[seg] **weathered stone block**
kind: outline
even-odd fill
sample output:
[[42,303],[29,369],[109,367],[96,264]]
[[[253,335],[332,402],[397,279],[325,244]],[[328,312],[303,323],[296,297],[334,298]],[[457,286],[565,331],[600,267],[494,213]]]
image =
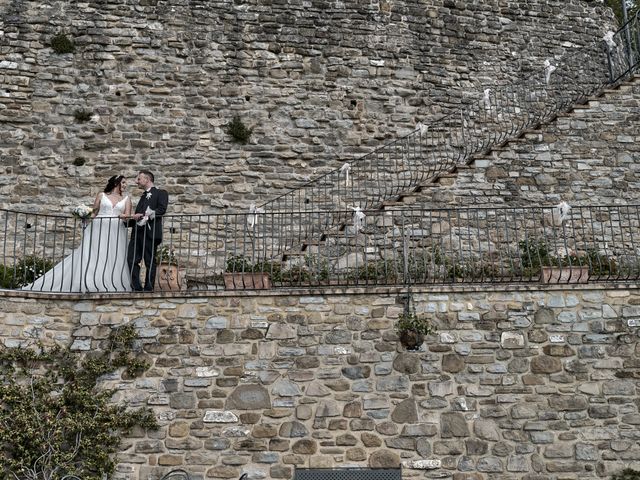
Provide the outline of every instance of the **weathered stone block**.
[[461,437],[465,437],[469,436],[469,429],[466,421],[462,415],[457,413],[442,413],[440,421],[441,438]]
[[403,401],[396,406],[391,415],[391,419],[396,423],[414,423],[418,421],[418,417],[417,408],[415,401],[412,397]]
[[292,452],[296,454],[307,455],[311,455],[316,453],[317,449],[317,444],[314,440],[308,439],[302,439],[295,442],[292,446]]
[[377,450],[370,455],[368,464],[370,468],[398,468],[400,464],[400,457],[395,453],[391,451],[387,450]]
[[532,373],[541,374],[546,374],[558,372],[562,371],[562,365],[561,361],[557,358],[544,355],[535,357],[531,361],[531,369]]
[[227,399],[225,407],[228,410],[251,410],[262,409],[271,407],[271,400],[268,391],[263,387],[259,385],[240,385],[231,393]]

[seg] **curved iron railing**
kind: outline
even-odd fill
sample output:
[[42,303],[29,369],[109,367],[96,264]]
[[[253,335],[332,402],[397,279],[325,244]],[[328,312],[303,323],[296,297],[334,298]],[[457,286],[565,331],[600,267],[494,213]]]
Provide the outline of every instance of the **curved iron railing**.
[[[180,469],[174,469],[169,472],[163,476],[160,480],[191,480],[191,476],[186,470]],[[64,475],[60,480],[83,480],[82,478],[75,475],[70,474],[68,475]]]
[[180,469],[174,469],[163,476],[160,480],[191,480],[191,476],[190,475],[186,470]]
[[[312,244],[301,229],[293,240],[298,245],[308,245],[305,249],[289,250],[282,256],[282,243],[292,241],[292,234],[281,229],[289,214],[281,213],[164,216],[164,240],[154,259],[157,264],[156,290],[190,291],[277,288],[354,287],[464,283],[468,284],[533,283],[545,280],[558,283],[593,281],[604,282],[637,281],[640,277],[640,205],[575,207],[565,212],[555,207],[508,208],[414,209],[386,211],[340,212],[351,216],[346,227],[325,230],[323,239]],[[131,291],[126,281],[129,267],[100,260],[126,254],[126,245],[117,247],[115,242],[87,242],[86,237],[100,231],[100,224],[120,221],[114,218],[97,218],[85,231],[75,219],[0,210],[0,288],[66,293],[91,292],[111,293]],[[301,220],[312,232],[319,230],[318,218],[311,213]],[[61,270],[59,266],[75,255],[76,269]],[[547,273],[544,267],[556,267],[556,274]],[[60,281],[33,281],[47,276]],[[107,262],[109,268],[94,268]]]
[[607,55],[607,62],[609,77],[609,83],[613,84],[631,75],[637,68],[640,61],[640,9],[614,34],[605,36],[605,48]]
[[631,74],[637,67],[640,58],[639,51],[640,23],[638,14],[616,33],[611,32],[606,37],[578,50],[566,54],[558,61],[553,60],[541,70],[534,72],[518,84],[497,86],[487,89],[479,100],[426,125],[420,126],[414,131],[307,183],[261,205],[260,210],[276,212],[288,212],[292,215],[282,226],[286,229],[298,229],[301,220],[312,212],[319,226],[316,236],[322,235],[323,231],[348,219],[343,212],[358,208],[362,210],[377,208],[384,202],[421,185],[441,174],[452,171],[458,166],[470,163],[474,155],[501,144],[530,128],[552,119],[559,113],[583,101],[603,88]]

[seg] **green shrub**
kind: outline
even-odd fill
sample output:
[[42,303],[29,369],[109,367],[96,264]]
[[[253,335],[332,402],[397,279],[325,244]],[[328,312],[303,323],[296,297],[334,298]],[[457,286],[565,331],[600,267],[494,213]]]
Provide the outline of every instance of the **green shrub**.
[[54,36],[51,40],[50,45],[54,52],[58,54],[62,54],[73,53],[75,49],[74,44],[65,34],[61,33]]
[[0,288],[9,289],[15,288],[14,285],[14,270],[11,266],[0,265]]
[[610,480],[640,480],[640,471],[635,470],[627,468],[618,473],[613,475]]
[[55,263],[51,260],[36,256],[26,256],[16,262],[15,265],[0,265],[0,287],[8,289],[16,289],[31,283],[53,267]]
[[378,283],[393,283],[398,279],[399,274],[395,267],[399,266],[393,261],[388,262],[380,259],[379,261],[369,262],[358,267],[349,270],[347,274],[347,279],[357,281],[370,281]]
[[74,117],[77,123],[85,123],[89,121],[91,119],[92,113],[83,109],[79,109],[74,111]]
[[254,129],[246,127],[242,121],[239,116],[234,116],[231,122],[226,125],[226,133],[231,136],[234,141],[238,143],[247,143]]
[[521,264],[526,273],[529,273],[533,275],[539,273],[541,266],[551,266],[552,264],[547,245],[544,240],[528,240],[520,241],[519,244]]
[[534,276],[539,274],[542,266],[568,267],[569,266],[588,266],[591,275],[616,275],[619,269],[616,260],[593,249],[589,249],[585,254],[579,256],[574,254],[563,257],[552,256],[545,241],[541,240],[526,240],[519,242],[521,262],[523,270],[523,274],[530,276]]
[[469,279],[485,279],[485,280],[503,277],[504,273],[499,265],[490,261],[484,261],[480,259],[475,259],[471,258],[463,262],[457,263],[451,263],[447,261],[445,265],[447,269],[446,272],[447,278],[452,279],[460,278]]
[[396,325],[396,329],[399,334],[408,331],[418,333],[426,336],[436,330],[427,317],[419,316],[412,312],[406,312],[398,318]]
[[599,275],[604,276],[611,275],[615,275],[619,273],[619,269],[616,260],[605,255],[600,254],[597,250],[588,250],[584,261],[588,263],[591,275]]
[[254,272],[254,265],[246,256],[242,255],[235,255],[227,259],[226,264],[226,272],[233,273]]
[[18,480],[35,480],[46,478],[57,480],[69,475],[96,480],[110,476],[114,471],[117,460],[114,455],[119,449],[122,436],[135,427],[157,428],[156,420],[149,409],[132,409],[110,402],[116,390],[100,389],[99,378],[123,368],[128,376],[134,376],[145,370],[149,365],[137,359],[133,348],[137,334],[132,324],[112,330],[101,351],[85,356],[62,346],[47,347],[38,343],[34,348],[0,347],[0,454],[3,459],[0,469],[4,478],[14,478]]
[[155,256],[157,264],[172,265],[174,266],[178,264],[177,257],[173,248],[164,245],[158,249]]

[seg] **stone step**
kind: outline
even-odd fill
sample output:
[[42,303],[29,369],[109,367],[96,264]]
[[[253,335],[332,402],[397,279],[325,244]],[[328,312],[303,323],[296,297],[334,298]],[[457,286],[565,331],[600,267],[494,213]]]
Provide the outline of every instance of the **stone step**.
[[607,88],[603,90],[602,90],[601,94],[603,95],[608,94],[614,94],[620,92],[628,92],[632,90],[633,89],[633,85],[634,81],[629,83],[625,83],[618,86],[614,88]]
[[437,181],[438,181],[440,185],[447,186],[451,186],[455,184],[455,180],[457,179],[457,174],[453,173],[446,173],[448,174],[443,174],[438,177]]
[[451,172],[451,173],[455,173],[463,171],[473,170],[475,168],[471,165],[467,165],[457,165]]
[[425,183],[420,185],[416,191],[421,192],[424,190],[422,189],[436,189],[440,187],[440,184],[436,183],[434,183],[430,181],[431,182]]
[[585,103],[581,104],[577,104],[573,106],[572,110],[587,110],[593,108],[589,101],[588,101]]

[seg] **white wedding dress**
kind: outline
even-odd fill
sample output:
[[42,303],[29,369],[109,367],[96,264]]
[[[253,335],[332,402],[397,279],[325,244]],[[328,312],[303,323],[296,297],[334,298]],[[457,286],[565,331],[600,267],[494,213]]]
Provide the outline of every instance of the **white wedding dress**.
[[81,245],[54,267],[32,283],[23,287],[23,290],[27,290],[51,292],[126,292],[131,291],[131,275],[127,261],[127,229],[123,221],[116,217],[124,212],[127,196],[114,205],[103,192],[100,202],[99,210],[97,214],[84,231]]

